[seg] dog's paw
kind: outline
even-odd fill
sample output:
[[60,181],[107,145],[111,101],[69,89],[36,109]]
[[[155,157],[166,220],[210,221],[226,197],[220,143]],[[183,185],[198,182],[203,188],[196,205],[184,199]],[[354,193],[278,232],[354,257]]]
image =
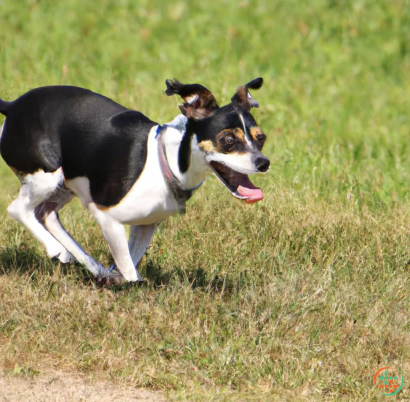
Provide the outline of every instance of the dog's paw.
[[107,270],[105,269],[100,271],[100,275],[96,278],[96,283],[98,287],[106,287],[117,286],[122,285],[128,282],[118,271],[114,270]]
[[97,279],[96,284],[97,287],[102,289],[107,288],[111,288],[118,287],[122,289],[130,289],[136,287],[148,286],[148,281],[145,280],[137,281],[130,282],[123,279],[123,280],[114,279],[105,277],[102,277]]
[[107,287],[118,286],[123,284],[127,282],[124,279],[120,278],[116,278],[100,276],[96,280],[96,284],[97,286],[102,288]]

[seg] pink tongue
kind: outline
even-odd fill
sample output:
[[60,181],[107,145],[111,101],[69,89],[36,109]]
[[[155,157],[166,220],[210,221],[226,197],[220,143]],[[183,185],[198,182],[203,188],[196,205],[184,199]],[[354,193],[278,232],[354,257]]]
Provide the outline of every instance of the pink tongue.
[[237,191],[241,196],[246,197],[245,202],[248,203],[254,203],[259,201],[263,199],[264,197],[263,191],[260,189],[255,187],[253,188],[247,188],[240,185],[239,185],[237,189]]

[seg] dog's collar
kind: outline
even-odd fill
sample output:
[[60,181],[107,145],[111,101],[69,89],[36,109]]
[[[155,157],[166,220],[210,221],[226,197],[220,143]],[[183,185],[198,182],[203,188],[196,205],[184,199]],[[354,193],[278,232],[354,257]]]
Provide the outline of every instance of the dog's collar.
[[172,171],[170,167],[167,159],[165,150],[165,146],[162,140],[162,131],[167,127],[166,123],[165,125],[158,125],[155,138],[157,139],[158,147],[158,153],[160,165],[165,179],[177,202],[179,207],[179,212],[183,215],[186,211],[186,203],[192,196],[194,191],[200,187],[203,184],[204,180],[198,185],[193,188],[189,189],[185,189],[181,188],[180,182],[175,176]]

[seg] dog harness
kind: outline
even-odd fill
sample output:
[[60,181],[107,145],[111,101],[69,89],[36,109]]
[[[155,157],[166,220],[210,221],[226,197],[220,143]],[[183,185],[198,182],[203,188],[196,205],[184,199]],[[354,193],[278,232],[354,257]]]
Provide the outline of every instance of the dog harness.
[[204,183],[204,179],[200,184],[193,188],[189,189],[183,189],[180,184],[179,180],[176,178],[171,170],[166,156],[165,147],[164,143],[162,142],[162,138],[161,134],[163,130],[168,126],[166,124],[162,126],[159,124],[156,133],[156,137],[158,144],[158,152],[161,169],[165,179],[178,204],[179,212],[182,216],[186,211],[186,203],[192,196],[194,191],[200,187]]

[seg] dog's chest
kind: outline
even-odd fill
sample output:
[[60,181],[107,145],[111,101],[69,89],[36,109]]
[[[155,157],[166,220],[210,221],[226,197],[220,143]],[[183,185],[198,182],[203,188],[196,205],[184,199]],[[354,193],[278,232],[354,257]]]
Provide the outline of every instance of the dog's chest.
[[160,166],[158,154],[158,145],[155,136],[156,132],[153,128],[149,136],[148,143],[148,154],[146,163],[143,172],[125,197],[116,205],[106,210],[109,215],[116,220],[125,224],[138,225],[146,225],[159,222],[174,214],[179,213],[179,206],[169,186],[166,182]]

